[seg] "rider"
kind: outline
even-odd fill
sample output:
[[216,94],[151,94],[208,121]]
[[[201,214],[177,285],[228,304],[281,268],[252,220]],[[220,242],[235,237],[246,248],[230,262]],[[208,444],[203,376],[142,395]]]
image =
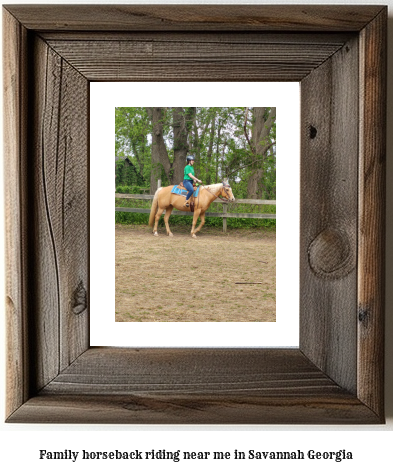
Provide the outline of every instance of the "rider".
[[195,161],[195,159],[193,155],[188,155],[187,158],[187,164],[184,170],[184,175],[183,184],[186,189],[187,189],[188,193],[186,197],[186,200],[184,204],[184,207],[189,207],[189,201],[194,191],[193,186],[193,181],[198,181],[196,182],[202,183],[202,181],[195,177],[194,174],[194,170],[193,166]]

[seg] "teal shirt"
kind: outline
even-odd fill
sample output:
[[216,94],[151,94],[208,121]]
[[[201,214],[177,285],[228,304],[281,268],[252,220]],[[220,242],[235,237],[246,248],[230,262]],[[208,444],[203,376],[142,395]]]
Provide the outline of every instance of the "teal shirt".
[[194,167],[190,165],[187,165],[184,170],[184,179],[192,180],[188,174],[190,173],[194,176],[195,176]]

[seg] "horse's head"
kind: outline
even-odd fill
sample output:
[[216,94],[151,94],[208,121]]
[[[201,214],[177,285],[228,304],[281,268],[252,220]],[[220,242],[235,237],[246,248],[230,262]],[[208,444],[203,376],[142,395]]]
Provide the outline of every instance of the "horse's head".
[[231,202],[234,202],[235,200],[232,190],[228,182],[223,182],[223,184],[220,195],[221,195],[222,198],[226,199]]

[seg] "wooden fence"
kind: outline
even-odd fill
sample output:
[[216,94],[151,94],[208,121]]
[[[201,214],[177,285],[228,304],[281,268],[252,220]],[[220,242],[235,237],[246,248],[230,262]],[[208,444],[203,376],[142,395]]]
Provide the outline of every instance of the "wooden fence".
[[[213,203],[223,205],[223,212],[205,212],[206,217],[223,217],[223,231],[226,232],[227,228],[227,218],[243,218],[266,219],[275,219],[277,215],[273,214],[247,213],[228,213],[228,203],[218,200]],[[237,199],[234,204],[274,205],[276,205],[276,200]],[[114,198],[141,200],[148,200],[152,201],[155,195],[133,194],[120,194],[116,193]],[[120,212],[150,213],[150,209],[133,208],[123,207],[115,207],[115,211]],[[173,210],[171,215],[190,215],[190,212],[184,211]],[[164,216],[165,210],[163,214]]]

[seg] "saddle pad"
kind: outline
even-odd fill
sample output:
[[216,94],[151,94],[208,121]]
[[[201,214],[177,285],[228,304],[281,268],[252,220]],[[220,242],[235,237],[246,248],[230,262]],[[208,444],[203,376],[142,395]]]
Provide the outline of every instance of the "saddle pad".
[[[188,193],[189,192],[185,189],[179,188],[179,186],[178,185],[174,185],[171,191],[171,193],[183,196],[186,196]],[[199,192],[199,188],[198,186],[196,190],[193,194],[194,197],[197,197]]]

